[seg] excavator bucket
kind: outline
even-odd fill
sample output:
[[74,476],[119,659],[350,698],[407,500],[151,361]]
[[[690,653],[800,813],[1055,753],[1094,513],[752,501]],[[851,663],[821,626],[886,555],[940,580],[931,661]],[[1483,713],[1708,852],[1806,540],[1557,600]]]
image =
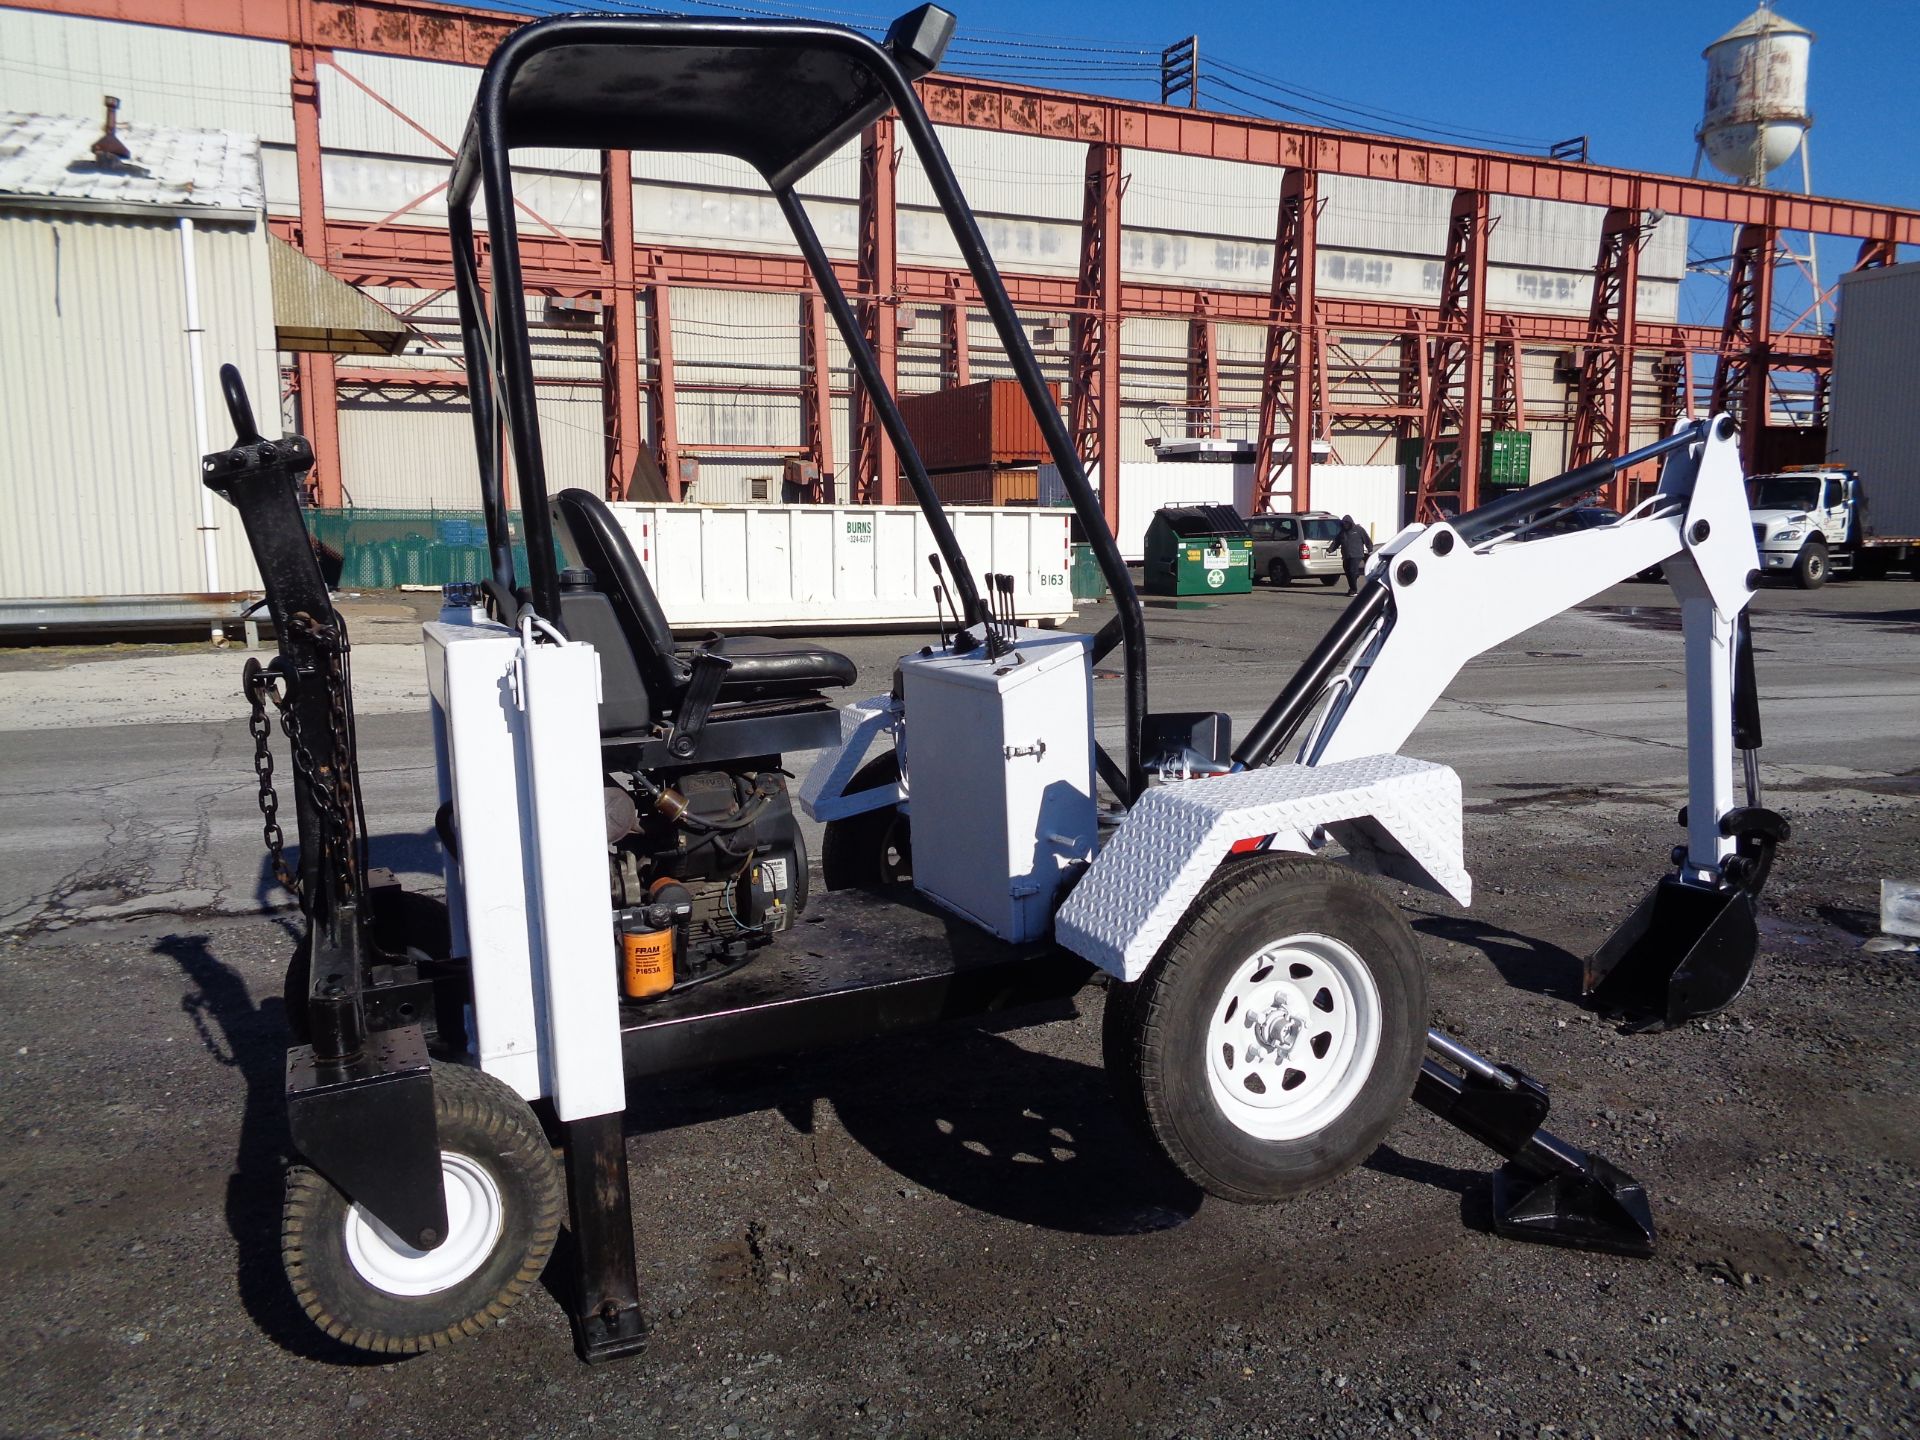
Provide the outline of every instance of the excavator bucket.
[[1754,899],[1745,889],[1730,885],[1716,888],[1687,884],[1672,876],[1662,878],[1643,902],[1585,964],[1583,990],[1597,1009],[1624,1015],[1636,1028],[1651,1030],[1668,1028],[1722,1011],[1744,991],[1759,949]]

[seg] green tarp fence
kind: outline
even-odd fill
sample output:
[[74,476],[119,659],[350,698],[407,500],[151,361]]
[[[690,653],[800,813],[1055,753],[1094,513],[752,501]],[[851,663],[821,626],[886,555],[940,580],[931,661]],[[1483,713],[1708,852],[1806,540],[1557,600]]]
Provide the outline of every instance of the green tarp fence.
[[[316,508],[305,511],[309,529],[318,544],[329,583],[345,589],[377,589],[411,585],[432,586],[484,580],[490,576],[484,517],[479,510]],[[529,573],[520,513],[509,512],[516,578],[524,584]]]

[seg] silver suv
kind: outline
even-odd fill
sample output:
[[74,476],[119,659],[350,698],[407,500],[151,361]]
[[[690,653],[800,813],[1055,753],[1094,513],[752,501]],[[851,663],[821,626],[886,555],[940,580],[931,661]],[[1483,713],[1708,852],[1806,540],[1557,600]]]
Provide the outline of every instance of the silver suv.
[[1252,567],[1255,578],[1265,577],[1271,585],[1285,585],[1299,579],[1312,578],[1329,587],[1343,576],[1342,559],[1332,547],[1340,531],[1340,518],[1324,512],[1261,514],[1247,520],[1253,538]]

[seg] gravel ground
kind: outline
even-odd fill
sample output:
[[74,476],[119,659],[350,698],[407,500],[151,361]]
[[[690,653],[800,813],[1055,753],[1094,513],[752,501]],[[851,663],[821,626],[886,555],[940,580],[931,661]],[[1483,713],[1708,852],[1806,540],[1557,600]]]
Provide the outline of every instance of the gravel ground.
[[1098,1067],[1097,991],[1078,1017],[1005,1034],[950,1029],[668,1086],[633,1097],[631,1141],[651,1344],[644,1358],[595,1370],[576,1365],[558,1304],[536,1291],[496,1331],[452,1351],[401,1363],[367,1363],[320,1345],[294,1310],[278,1269],[280,927],[271,921],[155,919],[11,937],[0,951],[0,1069],[7,1087],[0,1152],[0,1313],[15,1338],[0,1365],[0,1429],[11,1435],[455,1436],[1176,1435],[1901,1435],[1919,1429],[1915,958],[1860,951],[1884,855],[1920,853],[1907,780],[1791,796],[1799,839],[1768,893],[1765,954],[1750,993],[1726,1015],[1664,1036],[1626,1036],[1576,1006],[1577,961],[1642,890],[1671,830],[1668,796],[1601,789],[1481,806],[1468,817],[1482,890],[1472,918],[1403,896],[1433,967],[1438,1021],[1552,1085],[1559,1133],[1609,1156],[1645,1180],[1663,1233],[1656,1259],[1622,1260],[1504,1242],[1488,1233],[1485,1151],[1412,1109],[1365,1168],[1284,1210],[1204,1203],[1119,1122]]
[[[1768,699],[1770,798],[1796,830],[1768,889],[1754,985],[1726,1015],[1664,1035],[1624,1035],[1577,1004],[1579,962],[1647,890],[1677,834],[1679,648],[1662,591],[1625,586],[1469,669],[1409,749],[1453,763],[1468,780],[1472,914],[1397,890],[1432,967],[1436,1023],[1552,1086],[1555,1130],[1643,1179],[1662,1234],[1655,1259],[1623,1260],[1500,1241],[1490,1233],[1486,1151],[1413,1108],[1365,1166],[1320,1194],[1281,1210],[1203,1202],[1118,1117],[1099,1066],[1099,991],[1087,992],[1079,1016],[1012,1031],[942,1030],[634,1091],[628,1121],[650,1342],[643,1358],[591,1370],[576,1363],[559,1303],[536,1290],[496,1330],[444,1354],[379,1364],[327,1347],[296,1311],[279,1267],[284,917],[175,911],[203,889],[243,912],[257,907],[258,825],[231,694],[237,658],[185,651],[0,655],[20,695],[1,723],[0,826],[0,1218],[0,1435],[309,1437],[834,1436],[1897,1435],[1920,1433],[1918,956],[1864,952],[1882,875],[1920,875],[1914,591],[1888,584],[1763,594],[1762,691]],[[1215,703],[1245,722],[1337,605],[1315,589],[1151,613],[1159,704]],[[368,720],[371,801],[414,825],[432,770],[413,704],[412,603],[372,604],[355,627],[366,690],[393,713]],[[889,637],[844,642],[871,676],[901,647]],[[105,876],[123,905],[81,905]],[[83,743],[38,725],[100,724]]]

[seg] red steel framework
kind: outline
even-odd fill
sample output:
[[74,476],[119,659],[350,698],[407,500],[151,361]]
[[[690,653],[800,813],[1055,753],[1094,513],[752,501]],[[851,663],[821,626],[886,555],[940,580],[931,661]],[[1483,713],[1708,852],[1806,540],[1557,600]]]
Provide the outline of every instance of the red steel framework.
[[1429,349],[1429,384],[1422,430],[1423,442],[1414,519],[1431,522],[1445,513],[1469,510],[1476,504],[1482,432],[1490,196],[1485,190],[1458,190],[1452,203],[1440,287],[1440,300]]
[[[930,116],[944,125],[1080,142],[1089,148],[1079,278],[1008,275],[1016,306],[1070,317],[1069,402],[1076,445],[1093,464],[1119,452],[1121,329],[1125,316],[1181,317],[1193,325],[1189,421],[1217,432],[1218,390],[1213,325],[1247,322],[1269,326],[1257,441],[1266,477],[1281,433],[1293,451],[1295,504],[1310,503],[1311,443],[1332,416],[1377,418],[1401,441],[1423,439],[1417,505],[1429,519],[1440,495],[1464,507],[1474,501],[1482,427],[1493,417],[1525,425],[1518,387],[1522,343],[1582,351],[1572,430],[1581,454],[1618,453],[1629,444],[1634,355],[1654,355],[1661,423],[1692,409],[1694,358],[1715,361],[1714,402],[1738,413],[1748,456],[1767,417],[1771,369],[1826,370],[1829,340],[1771,324],[1771,264],[1783,229],[1860,239],[1862,265],[1892,262],[1900,244],[1920,244],[1920,212],[1412,140],[1369,136],[940,74],[918,86]],[[1271,293],[1128,281],[1120,273],[1120,202],[1128,147],[1286,168],[1288,194],[1317,196],[1318,175],[1360,176],[1456,191],[1438,308],[1314,296],[1313,202],[1298,207],[1290,230],[1283,200]],[[419,0],[15,0],[29,9],[279,42],[288,45],[298,191],[297,215],[273,219],[277,231],[343,280],[443,292],[452,284],[446,231],[404,222],[439,186],[376,223],[327,219],[322,178],[318,69],[327,65],[444,150],[447,144],[355,76],[336,51],[480,66],[519,18]],[[525,280],[531,292],[601,300],[608,491],[623,494],[639,455],[642,397],[656,457],[672,494],[683,487],[676,407],[675,385],[670,290],[681,285],[793,294],[801,303],[803,373],[781,393],[800,395],[806,458],[832,472],[831,387],[817,297],[798,257],[634,244],[631,203],[606,203],[600,245],[574,240],[521,206],[538,230],[523,239]],[[892,124],[882,121],[862,140],[859,258],[840,268],[892,377],[904,304],[941,307],[943,383],[966,383],[968,277],[957,271],[898,262]],[[1606,210],[1589,318],[1487,312],[1487,235],[1493,194],[1552,199]],[[1634,233],[1653,211],[1740,227],[1725,322],[1719,328],[1648,322],[1634,315]],[[340,503],[338,388],[343,376],[329,355],[301,355],[296,379],[321,503]],[[865,404],[854,405],[852,471],[838,491],[872,501],[897,498],[897,460]],[[1356,405],[1348,391],[1381,388],[1374,379],[1327,375],[1328,358],[1367,336],[1397,356],[1395,391]],[[353,369],[343,374],[353,384],[449,383],[459,376]],[[603,198],[632,195],[625,155],[603,158]],[[1486,396],[1488,344],[1494,345],[1495,396]],[[1118,499],[1110,482],[1101,488],[1110,520]]]
[[1101,142],[1087,146],[1079,273],[1070,328],[1070,429],[1080,458],[1097,481],[1108,526],[1118,524],[1118,488],[1105,461],[1117,459],[1119,451],[1121,388],[1121,274],[1120,237],[1123,188],[1122,149],[1116,144]]
[[[1630,450],[1628,431],[1631,422],[1639,251],[1645,234],[1641,211],[1630,207],[1611,207],[1604,216],[1594,274],[1589,324],[1591,339],[1582,352],[1574,423],[1570,438],[1568,461],[1570,468]],[[1617,508],[1625,493],[1626,477],[1617,474],[1607,488],[1606,501]]]

